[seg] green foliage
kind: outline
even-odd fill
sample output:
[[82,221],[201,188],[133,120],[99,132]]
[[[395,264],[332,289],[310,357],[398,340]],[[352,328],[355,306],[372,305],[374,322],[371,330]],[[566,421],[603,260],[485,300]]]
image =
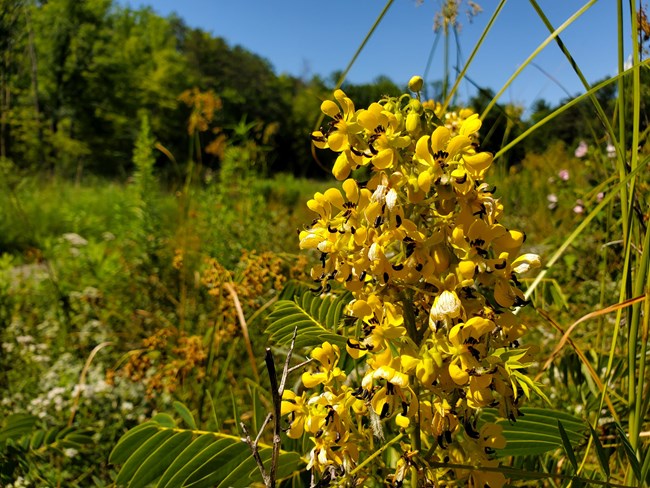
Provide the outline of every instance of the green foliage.
[[322,297],[312,291],[307,291],[291,300],[281,300],[276,303],[273,311],[268,317],[269,324],[266,333],[270,335],[270,340],[274,343],[285,345],[290,345],[296,327],[298,331],[295,342],[297,348],[319,345],[326,341],[344,347],[346,343],[346,338],[336,333],[342,320],[345,306],[350,300],[350,295],[346,293],[339,296],[330,296]]
[[535,456],[564,447],[567,451],[569,446],[573,456],[573,449],[585,441],[588,425],[580,418],[562,411],[529,407],[521,409],[522,416],[515,422],[511,422],[505,419],[499,419],[495,411],[488,409],[481,414],[480,422],[494,422],[503,427],[503,435],[506,439],[506,448],[496,450],[499,457],[520,456]]
[[40,459],[46,458],[54,453],[60,457],[74,458],[78,456],[80,452],[94,444],[93,432],[76,426],[58,427],[47,427],[34,415],[17,413],[7,416],[3,421],[0,428],[0,482],[6,484],[16,480],[15,471],[21,467],[29,469],[29,466],[37,466]]
[[[189,428],[178,427],[176,421],[167,415],[161,414],[127,432],[119,441],[111,454],[110,462],[122,465],[116,480],[116,485],[132,488],[148,486],[151,482],[156,488],[191,487],[249,487],[253,482],[261,483],[261,476],[249,448],[239,438],[215,432],[204,432],[190,426],[195,423],[185,406],[182,419],[190,421]],[[282,451],[280,455],[280,470],[278,474],[279,479],[290,477],[304,466],[299,454]],[[259,453],[263,461],[268,462],[271,455],[271,447],[261,446]]]

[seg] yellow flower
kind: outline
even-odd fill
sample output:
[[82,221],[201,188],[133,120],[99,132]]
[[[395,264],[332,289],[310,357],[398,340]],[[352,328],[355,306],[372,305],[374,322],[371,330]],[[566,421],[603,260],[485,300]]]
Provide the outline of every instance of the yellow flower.
[[306,392],[299,396],[290,390],[284,390],[281,405],[281,416],[291,414],[290,427],[286,434],[290,437],[296,439],[301,437],[304,431],[305,421],[309,414],[309,410],[306,401]]
[[340,355],[340,350],[338,346],[325,342],[321,346],[317,347],[312,351],[311,356],[320,363],[322,371],[312,372],[305,372],[302,376],[302,381],[306,388],[312,388],[320,384],[328,385],[335,381],[343,381],[345,378],[345,374],[337,365]]

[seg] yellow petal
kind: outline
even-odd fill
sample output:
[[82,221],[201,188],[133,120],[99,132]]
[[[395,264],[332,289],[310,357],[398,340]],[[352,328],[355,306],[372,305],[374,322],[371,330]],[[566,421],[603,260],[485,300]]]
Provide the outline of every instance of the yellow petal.
[[431,172],[427,170],[420,173],[417,180],[419,189],[425,193],[429,192],[431,186],[432,176]]
[[461,386],[467,384],[469,377],[468,373],[466,372],[460,367],[455,363],[451,363],[449,366],[449,373],[452,379],[456,384]]
[[463,278],[467,280],[473,278],[476,270],[476,264],[472,261],[464,260],[458,263],[458,270]]
[[302,374],[302,379],[303,385],[307,388],[312,388],[322,383],[326,380],[326,373],[312,373],[306,372]]
[[373,315],[372,310],[369,304],[364,300],[356,300],[350,304],[349,309],[352,316],[363,319],[370,319]]
[[349,176],[351,169],[351,167],[345,153],[341,153],[337,158],[333,167],[332,172],[337,180],[343,180]]
[[330,202],[339,209],[342,209],[345,202],[341,193],[338,189],[334,188],[330,188],[324,192],[324,196],[326,200]]
[[497,280],[495,284],[494,291],[494,297],[496,302],[501,306],[506,308],[510,308],[515,302],[516,296],[512,287],[504,280]]
[[402,414],[398,414],[396,417],[395,421],[398,426],[402,428],[406,428],[408,427],[410,423],[410,419]]
[[450,130],[443,126],[439,126],[433,131],[431,138],[431,147],[433,154],[440,150],[445,150],[445,149],[450,138]]
[[403,355],[399,358],[404,372],[408,373],[412,372],[412,370],[416,368],[420,362],[420,359],[409,355]]
[[492,154],[487,152],[481,152],[474,155],[467,155],[463,156],[463,160],[468,169],[475,175],[479,174],[488,169],[491,164],[492,164],[493,158]]
[[336,117],[340,112],[338,105],[334,102],[330,100],[326,100],[322,102],[321,107],[321,111],[325,114],[332,118]]
[[[471,146],[471,140],[467,136],[461,135],[457,135],[450,140],[447,146],[446,150],[449,154],[448,159],[452,159],[458,154],[462,152],[466,149]],[[330,144],[331,147],[331,141]]]
[[425,162],[432,163],[431,156],[429,150],[429,146],[430,136],[424,136],[419,138],[416,144],[416,156]]
[[342,186],[344,191],[346,195],[347,200],[351,202],[356,202],[359,197],[359,190],[356,181],[353,179],[348,179],[343,182]]
[[474,114],[470,116],[463,122],[459,131],[459,134],[469,136],[479,130],[482,124],[481,120],[479,119],[478,114]]
[[379,118],[377,113],[373,111],[367,110],[363,110],[358,113],[357,120],[360,126],[368,131],[372,132],[379,124]]
[[378,169],[385,169],[390,167],[393,165],[395,152],[394,154],[393,149],[390,148],[379,151],[377,155],[372,158],[372,162],[374,166]]
[[346,133],[339,131],[335,131],[329,134],[327,141],[329,146],[332,150],[336,152],[340,152],[346,149],[349,145],[347,135]]
[[523,243],[525,239],[525,234],[519,231],[514,230],[510,230],[500,236],[494,240],[494,244],[495,250],[502,251],[510,251],[518,249]]

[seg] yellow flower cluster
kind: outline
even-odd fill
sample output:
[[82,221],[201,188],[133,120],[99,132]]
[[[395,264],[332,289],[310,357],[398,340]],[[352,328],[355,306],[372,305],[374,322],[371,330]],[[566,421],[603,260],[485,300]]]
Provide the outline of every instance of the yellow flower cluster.
[[518,342],[526,329],[511,309],[526,304],[516,276],[539,264],[539,256],[519,253],[526,236],[501,224],[503,207],[484,178],[494,156],[479,149],[478,134],[482,121],[469,109],[442,114],[439,105],[406,94],[371,104],[367,109],[358,109],[342,90],[335,90],[334,99],[322,102],[321,110],[332,119],[327,128],[311,134],[316,147],[339,152],[332,173],[343,185],[317,194],[307,204],[317,215],[310,227],[300,233],[300,248],[320,251],[320,262],[310,273],[325,293],[335,282],[354,293],[346,311],[356,319],[356,332],[348,331],[347,354],[358,360],[354,375],[344,372],[339,347],[326,343],[312,351],[314,370],[303,374],[302,383],[313,394],[285,392],[282,412],[290,417],[289,437],[298,438],[306,432],[314,443],[309,466],[329,476],[343,476],[359,462],[359,446],[382,437],[384,431],[404,430],[411,438],[392,480],[397,484],[408,466],[416,466],[420,481],[436,483],[440,476],[460,477],[470,486],[501,486],[506,480],[498,473],[439,469],[445,459],[485,466],[495,466],[494,451],[506,444],[497,425],[476,425],[477,413],[484,407],[497,408],[503,418],[517,419],[519,402],[536,386],[524,373],[531,356]]

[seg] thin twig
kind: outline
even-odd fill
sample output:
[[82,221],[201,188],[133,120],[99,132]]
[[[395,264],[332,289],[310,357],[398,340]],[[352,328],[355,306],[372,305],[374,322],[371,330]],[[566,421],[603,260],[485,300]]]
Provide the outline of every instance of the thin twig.
[[[264,483],[267,488],[275,488],[279,457],[281,448],[281,412],[282,398],[287,378],[290,372],[306,364],[311,360],[302,363],[291,368],[290,364],[297,334],[297,327],[295,327],[290,347],[287,354],[279,383],[272,352],[270,348],[266,348],[265,353],[265,362],[269,375],[271,390],[273,408],[272,412],[268,414],[259,431],[255,441],[251,440],[244,423],[240,423],[245,436],[242,440],[249,446],[258,466],[263,479]],[[266,470],[259,454],[258,445],[262,433],[273,418],[273,431],[272,456],[268,473]]]
[[281,399],[289,372],[289,366],[292,356],[293,351],[295,346],[295,341],[297,334],[297,326],[296,326],[293,333],[291,342],[289,350],[286,358],[279,390],[278,391],[280,398]]
[[271,461],[268,488],[275,488],[275,480],[281,440],[280,436],[281,430],[280,418],[281,412],[281,395],[279,392],[277,375],[271,349],[267,347],[265,357],[265,361],[269,374],[270,378],[273,408],[273,417],[274,423],[272,447],[272,457]]
[[298,369],[299,369],[313,361],[313,358],[310,358],[298,364],[290,368],[289,368],[288,372],[289,374]]
[[271,486],[269,476],[266,471],[262,460],[259,454],[258,447],[258,443],[260,436],[269,420],[270,420],[271,414],[269,414],[266,419],[264,424],[260,430],[257,437],[256,437],[255,441],[252,441],[244,422],[240,422],[240,425],[245,436],[242,439],[249,447],[261,473],[264,482],[266,486]]

